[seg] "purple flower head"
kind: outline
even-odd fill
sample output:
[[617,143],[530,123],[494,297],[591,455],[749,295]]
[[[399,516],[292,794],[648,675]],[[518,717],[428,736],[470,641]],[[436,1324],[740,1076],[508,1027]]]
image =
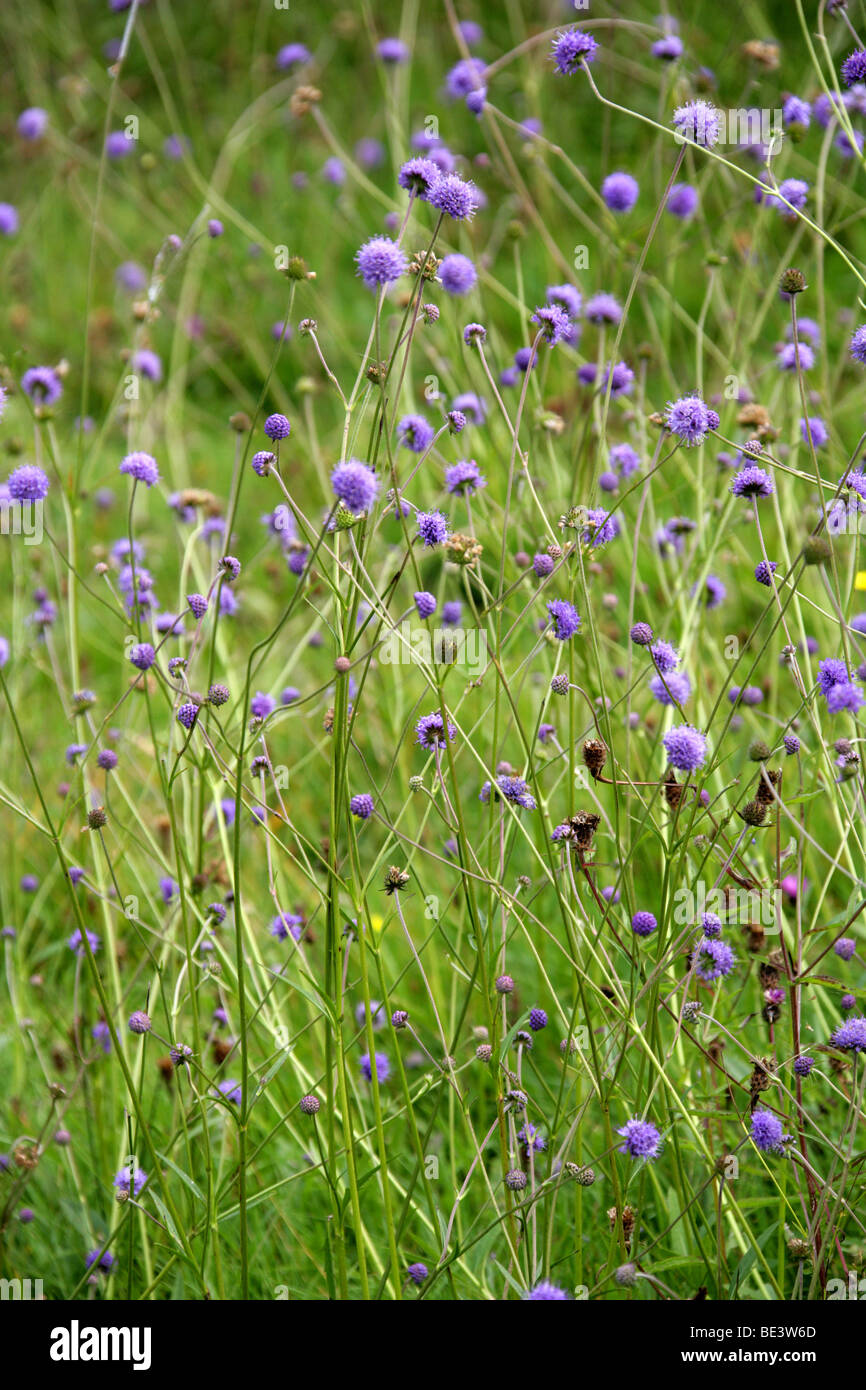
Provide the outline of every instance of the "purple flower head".
[[669,430],[677,436],[682,444],[691,447],[702,443],[711,427],[710,414],[703,400],[696,394],[688,395],[668,404],[665,415],[665,422]]
[[631,175],[623,172],[614,172],[606,177],[602,184],[601,191],[604,201],[609,209],[614,212],[622,213],[630,211],[635,204],[639,195],[639,184]]
[[51,406],[61,397],[63,390],[61,379],[52,368],[45,366],[35,366],[24,372],[21,379],[21,387],[25,394],[39,405]]
[[437,604],[435,596],[431,593],[427,591],[416,591],[413,597],[416,609],[420,618],[427,619],[435,613]]
[[418,528],[418,537],[423,540],[425,547],[433,547],[444,543],[448,534],[447,520],[442,512],[435,511],[431,512],[418,512],[416,517]]
[[866,1050],[866,1017],[860,1016],[855,1016],[848,1019],[835,1030],[831,1036],[830,1044],[842,1050],[858,1052]]
[[460,61],[450,69],[446,77],[446,89],[449,95],[455,99],[465,98],[470,92],[483,86],[483,78],[486,65],[480,58],[470,58]]
[[[68,939],[67,944],[70,950],[78,955],[85,955],[85,949],[82,936],[80,929],[76,929]],[[88,931],[86,935],[91,952],[95,954],[99,950],[101,943],[100,937],[95,933]]]
[[129,135],[125,130],[111,131],[106,137],[104,149],[109,159],[122,159],[132,154],[136,147],[136,140]]
[[656,931],[658,925],[657,920],[654,914],[645,910],[639,910],[633,915],[631,923],[632,929],[635,934],[641,937],[647,937]]
[[705,939],[699,943],[696,953],[695,973],[703,980],[709,983],[724,977],[735,967],[735,957],[733,951],[725,942],[717,939]]
[[793,1069],[796,1075],[802,1078],[808,1077],[811,1073],[815,1065],[815,1059],[810,1056],[804,1055],[800,1055],[794,1060]]
[[622,315],[622,308],[614,296],[607,293],[600,293],[587,300],[584,306],[584,315],[589,322],[599,325],[606,324],[616,325],[620,322]]
[[738,471],[735,475],[730,485],[730,491],[734,496],[748,498],[765,498],[771,496],[774,491],[774,484],[771,475],[765,470],[754,464],[750,464]]
[[428,193],[427,200],[431,206],[456,221],[471,220],[480,205],[480,194],[475,184],[454,174],[447,174],[439,177]]
[[571,604],[565,600],[551,600],[547,605],[547,610],[554,624],[554,634],[557,640],[564,642],[569,640],[579,631],[581,619],[577,609]]
[[8,237],[13,236],[17,233],[19,226],[19,216],[17,210],[14,205],[4,202],[0,203],[0,234]]
[[809,126],[811,114],[811,108],[808,102],[795,95],[789,95],[783,103],[782,111],[783,121],[786,127],[797,127],[805,131]]
[[689,141],[703,148],[712,148],[719,141],[719,113],[713,104],[702,99],[698,99],[677,108],[674,113],[673,124],[680,142]]
[[833,685],[827,693],[826,697],[828,711],[833,714],[846,710],[853,714],[857,713],[866,701],[862,692],[852,681],[842,681]]
[[582,297],[579,290],[570,284],[548,286],[546,293],[548,303],[557,305],[565,311],[573,320],[580,317],[582,306]]
[[132,1194],[137,1197],[147,1181],[147,1175],[141,1168],[135,1168],[131,1174],[129,1167],[118,1171],[113,1181],[114,1188],[129,1192],[132,1185]]
[[686,772],[695,772],[703,766],[706,759],[706,735],[687,724],[672,727],[664,736],[663,744],[672,768]]
[[697,208],[699,199],[697,190],[691,185],[684,183],[678,183],[673,185],[668,196],[666,210],[683,221],[690,220]]
[[674,670],[663,676],[659,674],[652,677],[649,683],[649,688],[655,699],[665,706],[677,705],[682,706],[687,703],[691,696],[692,688],[690,679],[686,672]]
[[597,509],[589,508],[587,512],[587,525],[581,534],[583,542],[594,547],[599,547],[608,543],[621,533],[619,518],[603,509]]
[[135,451],[124,458],[119,466],[119,471],[132,477],[137,481],[142,482],[149,488],[159,481],[159,473],[157,463],[151,455],[141,451]]
[[[724,584],[717,576],[707,575],[700,589],[704,607],[708,610],[712,610],[720,605],[726,596],[726,589]],[[696,581],[690,592],[693,597],[699,592],[699,587]]]
[[270,935],[281,941],[286,941],[290,935],[294,941],[299,941],[303,931],[304,921],[302,916],[287,912],[283,912],[271,920],[269,931]]
[[29,141],[36,141],[44,135],[48,124],[48,115],[42,108],[30,107],[21,112],[17,119],[16,126],[19,136]]
[[486,487],[486,479],[481,475],[478,465],[474,459],[461,460],[445,469],[445,487],[450,494],[471,495],[480,489]]
[[663,640],[659,640],[650,645],[650,654],[657,670],[663,674],[674,671],[679,663],[679,654],[671,644]]
[[752,1115],[751,1121],[750,1136],[756,1147],[763,1152],[781,1154],[785,1152],[785,1144],[790,1141],[791,1136],[785,1134],[782,1122],[777,1116],[766,1110],[756,1109]]
[[477,280],[477,272],[473,263],[468,257],[459,253],[452,253],[444,257],[440,264],[439,275],[443,288],[450,294],[460,296],[467,294],[473,287]]
[[405,254],[393,240],[380,236],[373,236],[357,251],[358,274],[362,277],[367,288],[372,289],[393,283],[408,271],[408,264]]
[[422,717],[416,725],[416,742],[426,749],[445,748],[448,742],[453,742],[457,732],[455,725],[449,720],[447,726],[447,738],[444,730],[442,716],[439,711]]
[[374,807],[374,801],[372,796],[366,793],[362,793],[353,796],[350,801],[350,810],[352,815],[360,819],[366,820],[373,815]]
[[397,37],[386,37],[377,44],[377,54],[384,63],[397,64],[407,62],[409,57],[409,50],[406,44]]
[[331,481],[334,492],[339,501],[352,512],[356,514],[368,511],[372,506],[378,494],[379,484],[373,469],[367,464],[355,459],[351,459],[338,465],[332,470]]
[[682,40],[675,34],[667,34],[652,44],[651,49],[652,56],[666,62],[674,62],[682,56],[683,50]]
[[403,417],[397,424],[397,434],[401,444],[413,452],[422,454],[432,442],[435,434],[434,428],[422,415],[412,414]]
[[861,325],[854,333],[851,339],[850,346],[850,354],[857,361],[866,365],[866,325]]
[[550,575],[553,571],[555,567],[555,563],[552,557],[545,553],[537,553],[533,558],[532,563],[532,567],[536,575],[540,578],[544,578]]
[[854,955],[856,951],[856,941],[851,938],[845,938],[843,937],[836,941],[833,949],[836,955],[844,961],[849,961]]
[[784,344],[777,353],[777,364],[780,370],[791,371],[796,371],[798,366],[803,371],[809,371],[815,364],[815,354],[809,344],[801,341],[797,343],[792,342]]
[[[647,646],[652,642],[653,636],[652,628],[645,622],[639,622],[634,624],[630,630],[630,638],[636,645],[643,646]],[[674,665],[675,667],[679,659],[674,651]],[[662,644],[667,647],[670,644]]]
[[287,438],[291,431],[291,424],[287,417],[280,413],[274,413],[267,417],[264,423],[263,430],[267,437],[275,441]]
[[419,1285],[423,1283],[428,1277],[428,1271],[427,1266],[420,1262],[416,1262],[408,1266],[407,1271],[407,1276],[414,1284]]
[[626,1154],[635,1159],[654,1159],[659,1153],[661,1146],[661,1135],[655,1126],[648,1122],[633,1118],[623,1126],[617,1129],[617,1133],[625,1139],[619,1149],[620,1153]]
[[415,156],[403,163],[398,174],[398,185],[408,192],[414,193],[423,200],[427,200],[434,186],[442,176],[440,170],[432,160],[423,156]]
[[536,809],[536,802],[525,780],[519,776],[500,774],[495,781],[495,791],[490,782],[485,782],[479,795],[479,799],[486,804],[490,801],[492,792],[495,800],[501,798],[524,809],[532,810]]
[[525,1301],[539,1301],[543,1300],[554,1301],[568,1301],[568,1295],[565,1290],[549,1281],[544,1280],[539,1283],[529,1292],[525,1296]]
[[257,691],[250,701],[250,709],[251,713],[255,718],[264,719],[268,717],[276,707],[276,702],[274,698],[265,692]]
[[591,64],[597,53],[599,45],[593,36],[577,28],[557,32],[553,43],[551,55],[558,75],[571,75],[580,69],[584,63]]
[[860,48],[853,51],[843,62],[840,69],[842,78],[848,88],[866,81],[866,49]]
[[35,465],[21,465],[10,473],[6,484],[9,496],[14,502],[35,502],[42,501],[47,495],[49,488],[49,480],[47,474],[39,467]]
[[[379,1083],[385,1082],[389,1077],[391,1068],[388,1057],[384,1054],[378,1052],[374,1054],[376,1072]],[[362,1075],[367,1081],[371,1081],[373,1062],[369,1053],[364,1053],[360,1059],[360,1067]]]
[[754,573],[755,578],[760,584],[770,587],[772,582],[772,577],[778,567],[777,561],[766,561],[762,560],[756,567]]

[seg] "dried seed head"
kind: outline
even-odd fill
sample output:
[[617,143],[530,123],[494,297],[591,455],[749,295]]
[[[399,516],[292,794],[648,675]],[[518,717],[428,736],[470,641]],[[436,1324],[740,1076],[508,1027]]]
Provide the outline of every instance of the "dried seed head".
[[395,866],[391,866],[386,873],[384,884],[385,890],[388,895],[392,895],[406,887],[410,880],[410,876],[408,872]]
[[794,296],[805,291],[808,286],[803,272],[795,268],[788,268],[781,274],[779,286],[782,293],[789,296]]
[[607,758],[607,747],[601,739],[589,739],[584,742],[582,752],[584,764],[592,777],[597,780],[602,774]]
[[767,804],[754,800],[750,800],[742,809],[739,813],[746,824],[754,827],[758,827],[764,824],[767,818]]

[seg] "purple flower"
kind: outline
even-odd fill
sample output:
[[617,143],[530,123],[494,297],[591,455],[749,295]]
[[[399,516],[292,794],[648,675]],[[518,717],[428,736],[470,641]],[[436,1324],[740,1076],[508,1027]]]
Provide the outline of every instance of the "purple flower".
[[467,294],[473,287],[477,280],[477,273],[475,267],[470,259],[464,255],[457,253],[452,253],[444,257],[440,264],[439,275],[443,288],[450,294],[460,296]]
[[706,735],[687,724],[672,727],[664,736],[663,743],[671,766],[678,770],[691,773],[702,767],[706,759]]
[[636,202],[639,195],[639,186],[637,180],[627,173],[617,171],[607,176],[602,183],[601,190],[602,196],[608,208],[612,211],[621,213],[630,211]]
[[417,1262],[408,1266],[407,1271],[407,1276],[414,1284],[419,1285],[423,1283],[428,1277],[428,1269],[422,1262]]
[[397,64],[406,62],[409,57],[409,50],[406,44],[397,37],[386,37],[377,44],[377,54],[384,63]]
[[553,42],[552,58],[558,75],[572,75],[585,63],[592,63],[597,53],[599,45],[592,35],[576,28],[558,32]]
[[442,176],[440,170],[432,160],[423,156],[415,156],[403,163],[398,174],[398,186],[411,193],[415,193],[419,198],[426,200],[433,188]]
[[[377,1078],[380,1083],[385,1082],[390,1074],[390,1063],[388,1057],[384,1054],[378,1052],[374,1054]],[[372,1081],[372,1070],[373,1064],[369,1053],[364,1053],[360,1059],[360,1067],[363,1077],[368,1081]]]
[[[496,777],[494,799],[502,798],[525,809],[532,810],[536,809],[536,802],[529,789],[528,785],[524,779],[518,776],[502,774]],[[483,786],[479,795],[479,799],[486,804],[490,802],[492,787],[488,780]]]
[[712,148],[719,140],[719,111],[710,103],[700,98],[676,109],[673,118],[673,124],[680,142],[690,141],[704,148]]
[[9,237],[17,233],[19,226],[19,216],[16,208],[11,204],[3,202],[0,205],[0,234]]
[[360,819],[366,820],[373,815],[374,807],[374,801],[371,795],[365,793],[354,795],[350,801],[350,810],[352,815]]
[[705,939],[699,943],[696,953],[695,973],[706,982],[712,982],[725,976],[735,967],[735,957],[733,951],[725,942],[717,939]]
[[850,344],[850,354],[857,361],[861,363],[866,363],[866,325],[861,325],[853,334]]
[[600,325],[605,323],[614,325],[619,323],[622,315],[621,306],[614,296],[606,293],[600,293],[587,300],[584,307],[584,315],[589,322]]
[[777,364],[780,370],[795,371],[799,365],[801,371],[809,371],[815,364],[815,355],[813,349],[806,342],[790,343],[783,344],[777,354]]
[[734,496],[749,498],[765,498],[771,496],[774,491],[773,479],[767,471],[751,463],[738,471],[735,475],[730,485],[730,491]]
[[250,701],[250,709],[251,713],[255,718],[264,719],[268,717],[276,707],[276,702],[274,698],[268,694],[260,691],[257,691]]
[[671,188],[666,205],[667,211],[684,221],[690,220],[697,208],[699,199],[697,190],[691,185],[684,183],[677,183]]
[[309,62],[311,58],[309,50],[301,43],[291,43],[280,48],[276,56],[275,62],[278,69],[283,70],[289,69],[293,66]]
[[[653,634],[652,629],[649,624],[642,622],[638,622],[631,627],[629,636],[636,645],[643,646],[647,646],[652,642]],[[674,667],[677,663],[678,659],[674,651]],[[666,646],[670,644],[662,644]]]
[[[707,575],[700,590],[703,600],[704,607],[709,611],[719,606],[726,596],[726,588],[720,579],[713,575]],[[690,592],[693,597],[700,591],[696,582]]]
[[126,456],[119,465],[119,471],[132,477],[138,481],[142,482],[149,488],[159,481],[159,473],[157,463],[151,455],[141,451],[136,451]]
[[291,431],[291,424],[287,417],[280,413],[274,413],[266,418],[263,428],[265,435],[272,440],[281,440],[288,437]]
[[452,98],[458,99],[467,97],[470,92],[483,86],[483,78],[486,64],[479,58],[469,58],[459,62],[451,68],[446,77],[446,90]]
[[655,1126],[648,1122],[633,1118],[623,1126],[617,1129],[617,1133],[623,1137],[625,1141],[618,1151],[636,1159],[642,1158],[653,1159],[658,1155],[661,1145],[661,1135]]
[[683,55],[683,41],[675,34],[668,34],[657,40],[651,45],[651,52],[653,56],[663,61],[670,62],[676,61]]
[[855,85],[866,81],[866,50],[860,48],[853,51],[843,62],[840,69],[841,75],[847,87],[851,87]]
[[554,624],[554,634],[557,640],[564,642],[569,640],[579,631],[581,619],[577,609],[571,604],[565,600],[551,600],[547,605],[547,610]]
[[272,920],[269,930],[270,935],[281,941],[286,941],[290,935],[295,942],[301,939],[304,922],[303,917],[294,913],[282,912]]
[[531,317],[531,322],[535,323],[540,328],[542,340],[552,346],[566,337],[572,325],[565,311],[556,305],[548,305],[537,308]]
[[47,495],[49,488],[49,480],[47,475],[42,469],[35,465],[22,465],[12,471],[7,480],[7,485],[10,498],[17,502],[35,502],[43,500]]
[[393,240],[380,236],[373,236],[357,252],[358,271],[368,289],[393,283],[408,271],[408,264],[405,254]]
[[752,1113],[750,1135],[756,1147],[762,1152],[775,1153],[784,1153],[784,1145],[790,1141],[791,1136],[785,1134],[781,1120],[769,1111],[761,1109],[757,1109]]
[[461,460],[445,469],[445,487],[450,494],[471,495],[480,489],[486,487],[486,479],[481,475],[478,465],[474,459]]
[[679,663],[679,654],[671,644],[663,640],[657,640],[650,648],[650,653],[657,670],[663,674],[674,671]]
[[815,1065],[815,1059],[810,1056],[804,1055],[800,1055],[794,1060],[793,1069],[797,1076],[804,1078],[809,1076]]
[[356,514],[368,511],[378,495],[379,483],[372,468],[367,464],[354,458],[337,465],[331,473],[331,482],[335,495],[350,511]]
[[444,515],[438,511],[431,512],[418,512],[416,517],[418,528],[418,536],[423,540],[425,547],[432,547],[444,543],[448,534],[447,521]]
[[665,422],[669,430],[678,436],[680,442],[689,447],[701,444],[710,428],[710,415],[707,407],[698,394],[691,394],[668,404],[665,416]]
[[464,180],[455,174],[447,174],[440,177],[432,186],[427,197],[429,204],[455,221],[471,220],[480,205],[480,196],[477,187],[470,181]]
[[239,1106],[242,1104],[242,1088],[241,1084],[233,1080],[228,1079],[218,1083],[214,1091],[232,1104]]
[[154,648],[149,642],[133,644],[129,650],[129,659],[136,668],[142,671],[146,671],[153,665],[156,658],[156,653]]
[[52,368],[45,366],[34,366],[23,373],[21,380],[21,387],[25,394],[38,404],[49,406],[55,403],[61,397],[63,390],[61,379]]
[[525,1296],[525,1301],[547,1300],[552,1301],[568,1301],[568,1296],[564,1289],[546,1280],[540,1282],[529,1292]]
[[852,681],[842,681],[833,685],[826,695],[827,705],[829,713],[838,713],[844,710],[849,710],[853,715],[857,713],[864,703],[864,695]]
[[668,706],[677,705],[682,706],[690,699],[692,690],[691,682],[687,673],[680,671],[673,671],[664,676],[660,675],[653,676],[649,683],[650,690],[654,697],[663,705]]
[[772,582],[772,577],[778,567],[777,562],[773,561],[766,561],[762,560],[756,567],[754,573],[755,578],[760,584],[770,587]]
[[435,596],[431,593],[427,591],[417,591],[414,595],[414,601],[419,617],[423,619],[427,619],[435,613],[437,604]]
[[403,417],[397,424],[397,435],[403,445],[415,453],[423,453],[432,442],[435,434],[434,428],[422,415],[412,414]]
[[141,1168],[135,1168],[131,1174],[130,1168],[123,1168],[115,1176],[113,1183],[115,1188],[128,1192],[131,1185],[133,1195],[138,1196],[147,1181],[147,1175]]
[[119,159],[124,158],[132,154],[136,146],[136,141],[125,130],[111,131],[107,136],[105,142],[105,151],[107,156],[112,159]]
[[[68,939],[67,944],[70,950],[79,955],[85,955],[85,950],[82,935],[80,929],[76,929]],[[90,947],[91,952],[95,954],[99,950],[101,943],[100,937],[95,933],[87,930],[87,941]]]
[[848,1019],[835,1030],[830,1039],[830,1044],[840,1049],[857,1052],[866,1050],[866,1017],[856,1016]]
[[449,719],[447,727],[447,740],[444,732],[442,716],[439,711],[422,717],[416,725],[416,742],[426,749],[445,748],[448,741],[453,741],[456,736],[456,727]]
[[811,108],[809,103],[795,95],[789,95],[783,103],[782,111],[783,121],[786,127],[797,127],[805,131],[809,126],[811,114]]
[[631,923],[632,929],[635,934],[642,937],[647,937],[656,931],[658,925],[657,920],[654,914],[645,910],[639,910],[633,915]]
[[611,541],[620,533],[620,523],[618,518],[603,509],[590,509],[586,512],[588,524],[581,534],[583,542],[594,547],[599,547]]
[[837,940],[833,948],[836,955],[845,962],[849,961],[854,955],[856,951],[856,941],[851,938],[846,938],[842,937]]

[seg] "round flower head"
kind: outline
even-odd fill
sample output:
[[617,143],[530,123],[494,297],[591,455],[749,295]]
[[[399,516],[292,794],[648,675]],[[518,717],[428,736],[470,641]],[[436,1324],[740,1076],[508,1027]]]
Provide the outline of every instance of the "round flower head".
[[277,53],[275,61],[277,68],[281,70],[287,70],[297,65],[308,63],[311,59],[311,55],[307,47],[301,43],[293,43],[282,46]]
[[614,212],[629,212],[635,204],[639,195],[639,186],[637,180],[627,173],[621,172],[614,172],[604,179],[601,189],[602,196],[608,208]]
[[647,937],[657,930],[657,920],[653,913],[644,910],[640,910],[633,915],[631,924],[633,932],[637,935],[643,937]]
[[616,537],[620,532],[620,523],[618,517],[607,512],[603,509],[587,509],[588,524],[580,535],[584,543],[596,547],[602,546]]
[[295,941],[299,941],[302,934],[304,923],[303,917],[292,913],[284,912],[273,918],[269,929],[270,935],[281,941],[287,940],[290,936]]
[[801,746],[801,742],[797,735],[789,733],[784,736],[783,741],[783,745],[788,756],[792,756],[798,753]]
[[431,617],[436,610],[436,599],[434,595],[427,591],[417,591],[414,595],[414,601],[416,609],[420,618],[425,619]]
[[138,1196],[147,1181],[147,1176],[141,1168],[135,1168],[131,1174],[130,1168],[124,1168],[117,1173],[113,1181],[114,1187],[125,1192],[129,1192],[131,1187],[134,1196]]
[[360,819],[366,820],[372,816],[374,809],[374,802],[372,796],[366,793],[353,796],[350,801],[350,810],[353,815]]
[[730,485],[730,491],[734,496],[749,498],[765,498],[771,496],[774,491],[774,484],[771,475],[765,470],[756,465],[750,464],[738,471],[735,475]]
[[681,398],[668,404],[665,415],[665,422],[668,429],[677,436],[682,444],[691,447],[702,443],[711,427],[710,412],[700,396],[693,394]]
[[793,178],[782,181],[779,186],[779,195],[769,195],[765,200],[767,204],[775,208],[784,216],[792,218],[795,211],[805,207],[809,192],[809,184],[803,180]]
[[[374,1053],[377,1078],[380,1083],[385,1082],[390,1074],[390,1062],[385,1054]],[[367,1081],[371,1081],[373,1064],[369,1052],[361,1055],[360,1066],[362,1074]]]
[[843,80],[848,88],[857,84],[866,82],[866,50],[860,48],[853,51],[843,62],[840,71]]
[[418,512],[416,517],[418,528],[418,536],[423,540],[425,547],[432,547],[444,543],[448,536],[447,520],[441,512],[435,511],[431,512]]
[[569,640],[579,631],[581,619],[577,609],[571,604],[565,600],[552,600],[546,606],[554,625],[554,634],[557,640],[563,642]]
[[483,61],[477,58],[469,58],[459,62],[451,68],[446,77],[446,88],[449,95],[456,99],[465,98],[473,91],[483,86],[483,77],[486,66]]
[[35,141],[41,138],[44,134],[48,124],[48,115],[42,108],[32,107],[23,110],[17,119],[16,126],[19,136],[29,141]]
[[642,1158],[653,1159],[658,1155],[661,1145],[661,1135],[655,1126],[648,1122],[634,1118],[616,1130],[624,1139],[624,1143],[619,1147],[619,1152],[636,1159]]
[[398,183],[400,187],[424,200],[428,198],[434,186],[442,176],[440,170],[432,160],[422,156],[415,156],[403,163],[398,174]]
[[811,1073],[815,1065],[815,1059],[810,1056],[804,1055],[800,1055],[794,1060],[793,1069],[796,1075],[802,1078],[808,1077]]
[[19,216],[17,210],[14,205],[3,202],[0,205],[0,234],[9,237],[13,236],[17,233],[19,226]]
[[132,1013],[128,1021],[129,1030],[135,1034],[142,1035],[149,1032],[152,1026],[150,1017],[143,1011],[138,1010]]
[[449,493],[463,495],[472,495],[478,490],[486,486],[486,481],[480,472],[478,465],[474,459],[459,460],[457,463],[446,468],[445,473],[445,486]]
[[423,1283],[428,1277],[428,1268],[420,1261],[408,1266],[407,1271],[407,1276],[414,1284],[419,1285]]
[[770,587],[772,583],[772,577],[778,567],[777,561],[766,561],[762,560],[756,567],[754,573],[755,578],[760,584]]
[[692,689],[690,678],[686,672],[678,671],[673,671],[665,675],[656,675],[650,679],[649,688],[655,699],[663,705],[670,706],[676,705],[684,706],[691,697]]
[[477,273],[475,267],[469,258],[459,253],[454,253],[445,256],[439,266],[439,277],[443,287],[450,295],[461,296],[467,294],[473,287],[477,280]]
[[119,471],[132,477],[137,481],[142,482],[149,488],[159,481],[159,472],[155,459],[145,452],[137,451],[126,456],[119,465]]
[[847,681],[835,683],[826,695],[828,712],[836,714],[846,709],[855,715],[866,701],[861,691],[853,682]]
[[288,437],[291,431],[291,424],[287,417],[280,413],[273,413],[265,420],[263,428],[265,435],[272,440],[281,440]]
[[135,151],[136,141],[124,130],[111,131],[106,137],[104,147],[107,156],[112,159],[119,159],[127,157]]
[[22,465],[12,471],[7,480],[7,485],[9,496],[15,502],[34,502],[43,500],[47,495],[49,488],[49,480],[47,475],[40,467],[33,465]]
[[393,64],[404,63],[409,59],[409,50],[406,44],[398,38],[392,37],[386,37],[377,44],[377,54],[383,62]]
[[198,705],[192,702],[186,702],[180,706],[177,712],[177,720],[186,730],[191,730],[194,726],[198,717],[200,708]]
[[662,674],[666,674],[675,670],[679,663],[679,654],[671,644],[663,640],[659,640],[650,645],[650,654],[657,670]]
[[544,1279],[524,1296],[526,1301],[546,1300],[553,1301],[568,1301],[568,1295],[564,1289]]
[[362,277],[367,288],[372,289],[393,283],[408,271],[408,264],[405,254],[393,240],[382,236],[374,236],[363,245],[357,253],[358,274]]
[[153,665],[156,658],[155,648],[149,643],[138,643],[131,646],[128,653],[130,662],[139,670],[146,671]]
[[334,492],[339,501],[353,513],[358,514],[369,510],[377,497],[379,489],[379,483],[372,468],[367,464],[355,459],[351,459],[338,465],[332,470],[331,481]]
[[403,445],[415,453],[423,453],[432,442],[435,434],[433,426],[421,415],[413,414],[405,416],[398,422],[397,429],[398,438]]
[[811,112],[810,103],[794,95],[790,95],[783,103],[782,109],[783,121],[786,127],[796,127],[803,131],[809,127]]
[[721,935],[722,927],[721,920],[718,915],[712,912],[703,912],[701,920],[701,927],[705,938],[710,939],[716,939]]
[[551,56],[558,75],[571,75],[580,69],[583,63],[592,63],[597,53],[599,45],[592,35],[577,28],[558,32],[554,38]]
[[697,208],[699,199],[697,190],[691,185],[684,183],[678,183],[673,185],[668,196],[666,206],[666,210],[683,221],[690,220]]
[[532,566],[535,574],[540,578],[544,578],[550,575],[553,571],[555,567],[555,563],[552,557],[545,553],[538,553],[533,557]]
[[614,296],[606,293],[600,293],[587,300],[584,307],[584,315],[589,322],[599,325],[606,324],[618,325],[622,316],[622,308]]
[[803,371],[809,371],[815,364],[815,353],[808,343],[802,342],[791,342],[783,345],[777,353],[777,364],[780,370],[795,371],[799,367]]
[[705,939],[699,943],[696,953],[695,973],[706,982],[712,982],[725,976],[734,968],[735,958],[732,949],[723,941],[716,939]]
[[471,220],[480,205],[480,197],[478,189],[471,181],[462,179],[457,174],[444,174],[434,183],[429,192],[427,199],[431,206],[454,220]]
[[548,1022],[548,1018],[546,1012],[540,1008],[536,1007],[530,1010],[529,1019],[530,1028],[534,1031],[539,1031],[546,1027]]
[[426,749],[444,749],[448,742],[453,742],[457,732],[455,725],[449,720],[447,726],[447,738],[445,732],[441,713],[437,712],[421,717],[416,726],[416,742]]
[[686,772],[695,772],[703,766],[706,759],[706,737],[702,732],[687,724],[672,727],[664,736],[663,744],[672,768]]
[[[630,632],[630,638],[636,645],[643,646],[647,646],[652,642],[653,636],[652,628],[645,622],[638,622],[631,627]],[[674,666],[677,660],[675,655]]]
[[677,108],[674,113],[673,124],[680,142],[689,141],[703,148],[711,148],[717,144],[719,137],[719,113],[713,104],[702,99],[698,99]]
[[52,368],[44,366],[34,366],[23,373],[21,380],[21,387],[25,394],[38,404],[48,406],[53,404],[61,397],[63,390],[61,379]]
[[833,949],[836,955],[841,959],[848,962],[854,955],[856,951],[856,941],[851,938],[846,938],[842,937],[836,942]]
[[785,1135],[782,1122],[777,1116],[768,1111],[761,1109],[756,1109],[752,1115],[751,1122],[750,1136],[758,1149],[763,1152],[774,1153],[783,1153],[785,1144],[791,1137]]
[[258,476],[263,477],[268,475],[272,465],[276,463],[276,456],[272,451],[265,450],[255,452],[251,460],[251,465],[254,471]]
[[691,589],[691,595],[695,596],[700,592],[704,607],[709,611],[719,606],[726,596],[726,589],[723,583],[717,576],[707,575],[699,591],[697,582]]
[[[518,776],[502,774],[496,777],[494,799],[504,799],[525,809],[532,810],[536,809],[536,802],[529,789],[528,785],[524,779]],[[492,789],[491,784],[488,780],[483,786],[479,798],[485,804],[489,803]]]
[[580,317],[582,306],[582,297],[580,291],[572,285],[568,284],[547,287],[546,295],[548,303],[557,305],[563,309],[571,318],[576,319]]
[[854,333],[851,339],[849,351],[851,355],[854,359],[862,364],[866,364],[866,325],[861,325]]
[[866,1017],[856,1016],[848,1019],[834,1031],[830,1039],[830,1044],[842,1050],[858,1052],[866,1050]]
[[557,305],[549,305],[536,308],[530,320],[539,327],[542,340],[552,346],[566,336],[571,326],[567,313]]

